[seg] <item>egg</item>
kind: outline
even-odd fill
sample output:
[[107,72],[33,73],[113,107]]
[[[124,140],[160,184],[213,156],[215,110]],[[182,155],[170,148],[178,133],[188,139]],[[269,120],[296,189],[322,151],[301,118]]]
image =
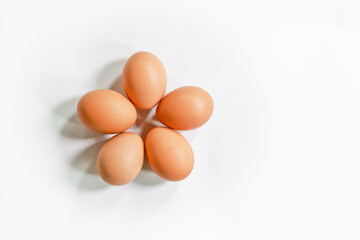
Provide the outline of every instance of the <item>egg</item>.
[[105,143],[99,152],[97,160],[97,167],[99,174],[104,181],[112,185],[123,185],[128,183],[135,179],[139,173],[142,167],[144,160],[144,144],[141,137],[135,133],[129,132],[125,132],[117,135],[113,137]]
[[124,67],[122,76],[123,86],[126,93],[129,98],[138,108],[143,109],[150,109],[154,107],[161,100],[165,93],[167,82],[166,72],[164,67],[160,60],[153,54],[148,52],[138,52],[131,56],[127,61]]
[[214,104],[212,99],[210,95],[204,90],[198,87],[190,86],[186,86],[177,89],[171,92],[164,97],[159,104],[156,111],[156,115],[159,121],[165,125],[171,128],[179,130],[189,130],[197,128],[201,126],[207,122],[211,116],[213,112]]
[[171,181],[178,181],[183,179],[187,177],[191,172],[193,168],[194,162],[194,156],[193,151],[190,145],[184,137],[179,133],[174,130],[164,127],[154,127],[147,135],[145,141],[145,149],[149,164],[152,169],[156,174],[165,179]]
[[136,110],[133,104],[124,96],[118,92],[112,90],[98,89],[100,90],[95,90],[88,93],[83,96],[78,103],[77,108],[78,117],[84,125],[94,131],[107,134],[117,133],[122,132],[130,128],[135,123],[137,116]]

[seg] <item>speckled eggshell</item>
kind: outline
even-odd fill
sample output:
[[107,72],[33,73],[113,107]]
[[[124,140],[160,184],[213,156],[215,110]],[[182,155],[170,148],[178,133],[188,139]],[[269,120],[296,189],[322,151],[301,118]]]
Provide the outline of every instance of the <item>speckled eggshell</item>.
[[138,52],[131,56],[127,61],[124,67],[122,76],[123,86],[126,93],[129,98],[138,108],[143,109],[150,109],[154,107],[161,99],[164,96],[167,84],[167,80],[165,68],[161,62],[154,54],[147,52]]
[[112,90],[98,89],[100,90],[95,90],[88,93],[83,96],[78,103],[77,108],[78,117],[85,126],[94,131],[106,134],[109,134],[122,132],[130,128],[135,123],[137,116],[136,110],[133,104],[124,96],[118,92]]
[[191,86],[187,86],[176,89],[165,96],[161,101],[158,106],[156,111],[156,115],[159,121],[165,125],[171,128],[179,130],[189,130],[197,128],[201,126],[207,122],[211,116],[213,112],[214,104],[212,99],[208,92],[198,87]]
[[135,179],[139,173],[143,165],[144,159],[144,144],[140,136],[134,133],[130,132],[125,132],[117,135],[112,138],[106,142],[100,150],[98,155],[97,162],[97,167],[99,174],[104,181],[112,185],[123,185],[128,183]]
[[178,181],[183,179],[187,177],[191,172],[193,168],[194,164],[194,156],[193,151],[190,145],[186,139],[179,133],[174,130],[168,128],[162,127],[156,127],[151,130],[146,137],[145,144],[146,153],[148,160],[149,164],[154,172],[161,177],[167,180],[172,181]]

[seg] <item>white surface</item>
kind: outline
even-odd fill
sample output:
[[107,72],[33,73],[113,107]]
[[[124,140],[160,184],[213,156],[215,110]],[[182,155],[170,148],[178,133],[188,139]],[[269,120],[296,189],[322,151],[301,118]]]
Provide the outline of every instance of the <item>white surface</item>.
[[[240,239],[250,240],[263,239],[285,240],[290,239],[359,239],[360,213],[360,123],[360,57],[360,2],[355,0],[252,1],[14,1],[0,1],[0,46],[1,112],[0,239]],[[211,93],[215,102],[214,114],[209,123],[197,130],[184,134],[193,146],[196,159],[194,171],[186,181],[176,183],[164,182],[145,169],[134,182],[122,187],[106,187],[94,172],[93,162],[102,137],[89,133],[73,118],[76,102],[82,94],[93,89],[109,87],[121,73],[121,66],[127,57],[139,50],[151,51],[160,57],[168,71],[169,91],[184,85],[197,85]]]

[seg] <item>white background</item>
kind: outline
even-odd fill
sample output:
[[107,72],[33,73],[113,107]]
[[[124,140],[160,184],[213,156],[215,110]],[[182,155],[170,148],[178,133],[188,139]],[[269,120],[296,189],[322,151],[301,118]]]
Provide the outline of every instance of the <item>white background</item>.
[[[73,1],[6,1],[0,2],[0,139],[1,143],[0,206],[0,239],[194,239],[272,239],[276,240],[289,239],[360,239],[360,71],[360,2],[356,0],[193,1]],[[97,175],[94,166],[97,152],[105,138],[86,130],[75,117],[76,104],[80,96],[90,90],[111,87],[119,77],[125,60],[133,53],[141,50],[153,52],[163,61],[168,74],[168,92],[183,85],[195,85],[206,89],[214,99],[215,109],[211,120],[201,128],[184,134],[194,149],[196,161],[192,174],[183,182],[164,182],[148,170],[144,169],[135,181],[123,187],[106,186]],[[152,112],[132,131],[146,131]]]

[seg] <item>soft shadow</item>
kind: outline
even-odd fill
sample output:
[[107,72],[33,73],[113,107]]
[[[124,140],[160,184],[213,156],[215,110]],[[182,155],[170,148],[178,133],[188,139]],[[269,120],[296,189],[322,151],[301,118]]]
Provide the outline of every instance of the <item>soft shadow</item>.
[[146,121],[146,122],[142,124],[140,135],[142,138],[145,143],[145,141],[146,137],[149,132],[154,128],[158,126],[158,125],[152,122],[150,122]]
[[98,88],[103,89],[111,89],[119,92],[125,96],[127,96],[124,90],[122,82],[122,72],[127,59],[121,59],[119,60],[114,62],[108,65],[100,71],[100,72],[97,78],[97,84]]
[[153,121],[159,121],[157,117],[156,113],[155,113],[152,118]]
[[162,184],[166,182],[166,181],[158,176],[151,170],[146,170],[143,168],[139,175],[135,178],[134,183],[141,185],[144,185],[148,186]]
[[137,119],[135,123],[135,126],[139,127],[140,126],[146,121],[147,117],[150,113],[152,109],[150,109],[144,110],[137,107],[136,106],[137,115]]
[[78,99],[72,99],[64,102],[54,109],[54,115],[58,122],[59,120],[62,127],[61,128],[60,133],[65,136],[75,138],[93,138],[97,137],[101,135],[100,133],[97,133],[85,127],[81,122],[78,117],[76,112],[78,100],[80,99],[76,98]]
[[78,185],[79,188],[85,190],[93,190],[100,189],[110,186],[102,180],[98,174],[96,164],[97,156],[99,151],[106,141],[108,139],[104,139],[94,144],[82,151],[72,160],[71,165],[73,168],[84,173]]

